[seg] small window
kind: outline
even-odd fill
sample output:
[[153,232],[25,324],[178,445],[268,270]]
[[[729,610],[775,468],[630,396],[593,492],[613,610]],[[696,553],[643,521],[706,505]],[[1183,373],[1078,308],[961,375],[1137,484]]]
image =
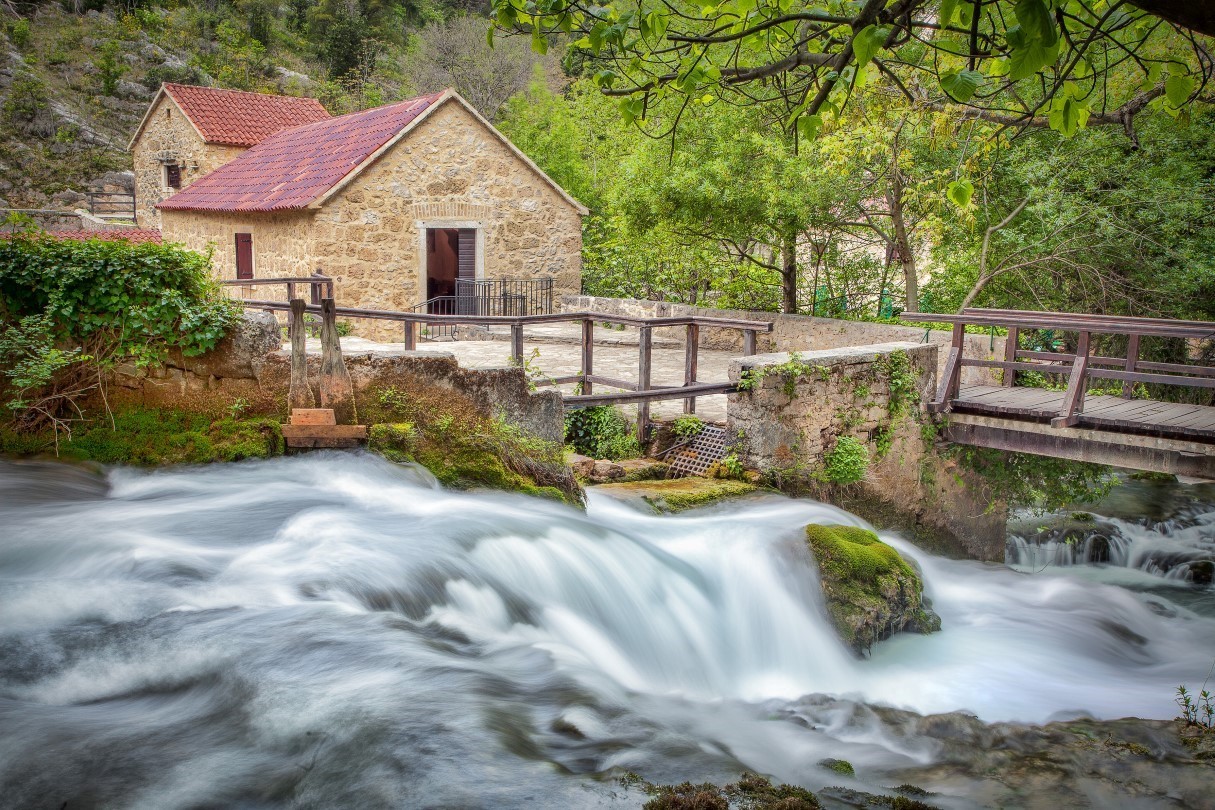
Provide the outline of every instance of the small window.
[[236,279],[253,279],[252,235],[248,233],[236,233],[235,237]]
[[181,190],[181,166],[175,163],[168,163],[164,165],[165,185],[166,189]]

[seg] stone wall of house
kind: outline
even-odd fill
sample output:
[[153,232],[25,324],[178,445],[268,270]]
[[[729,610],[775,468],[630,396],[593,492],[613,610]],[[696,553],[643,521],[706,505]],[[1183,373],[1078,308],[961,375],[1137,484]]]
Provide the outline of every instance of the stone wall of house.
[[164,188],[163,159],[171,158],[181,166],[181,177],[183,189],[199,178],[231,160],[246,149],[243,147],[206,144],[175,102],[162,93],[132,149],[135,180],[137,223],[142,228],[157,228],[161,226],[161,216],[155,206],[168,196]]
[[[216,278],[231,279],[236,278],[235,236],[238,232],[252,234],[254,278],[305,276],[317,271],[324,264],[315,258],[313,248],[313,226],[317,212],[307,210],[270,213],[238,213],[167,210],[162,213],[161,229],[164,242],[179,242],[196,251],[213,250],[212,267]],[[285,300],[285,289],[277,285],[253,288],[237,288],[247,297]],[[340,288],[336,293],[340,305],[353,305],[344,300]]]
[[[554,278],[556,294],[577,293],[581,284],[581,216],[576,209],[459,103],[450,100],[321,207],[314,225],[314,255],[323,272],[335,277],[339,305],[381,309],[408,309],[425,299],[425,227],[470,227],[479,229],[480,277],[488,279]],[[399,340],[399,325],[372,322],[356,324],[358,334]]]
[[[772,322],[773,332],[757,336],[757,351],[762,352],[800,352],[838,349],[875,343],[894,342],[922,343],[944,348],[937,356],[938,374],[943,371],[952,337],[950,332],[900,325],[755,311],[710,308],[662,302],[578,295],[562,297],[557,304],[561,311],[589,311],[649,318],[656,317],[697,316]],[[1004,337],[967,334],[965,356],[970,359],[1003,359]],[[700,345],[705,348],[742,352],[742,332],[734,329],[701,328]],[[994,370],[969,367],[962,369],[962,383],[967,384],[997,384],[998,380]],[[683,339],[685,332],[683,327],[655,329],[655,336]]]
[[[893,342],[800,353],[801,374],[784,371],[764,373],[753,389],[729,395],[727,406],[728,431],[735,439],[741,462],[778,478],[785,487],[821,495],[883,527],[909,532],[923,544],[985,560],[1004,560],[1006,509],[986,501],[981,480],[935,450],[935,430],[921,405],[935,388],[938,347],[921,343]],[[848,486],[833,486],[822,478],[828,456],[843,435],[865,442],[871,461],[864,480]],[[905,414],[891,416],[890,356],[905,352],[916,389]],[[789,353],[774,353],[736,359],[730,368],[730,380],[739,381],[745,373],[782,366],[792,360]]]
[[[144,370],[131,365],[116,368],[108,397],[112,405],[132,404],[148,407],[169,407],[220,414],[239,401],[247,412],[286,417],[290,375],[290,352],[282,349],[281,324],[270,314],[247,312],[240,324],[215,350],[191,359],[174,353],[160,366]],[[531,392],[523,368],[472,370],[461,368],[449,353],[420,351],[408,353],[361,353],[344,357],[359,405],[385,388],[433,387],[465,400],[482,413],[498,416],[538,437],[555,442],[563,441],[564,427],[561,396],[557,391]],[[320,372],[320,355],[309,355],[309,374],[314,388]]]

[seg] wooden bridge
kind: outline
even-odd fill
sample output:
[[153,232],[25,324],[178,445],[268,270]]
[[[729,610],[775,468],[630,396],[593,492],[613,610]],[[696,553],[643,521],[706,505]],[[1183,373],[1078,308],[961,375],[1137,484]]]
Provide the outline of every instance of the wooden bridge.
[[[1149,391],[1160,396],[1175,388],[1190,389],[1188,398],[1211,402],[1215,392],[1215,368],[1191,362],[1163,362],[1141,358],[1144,338],[1161,348],[1171,343],[1174,352],[1189,360],[1205,342],[1215,340],[1215,323],[1205,322],[1010,310],[968,309],[957,315],[904,313],[905,320],[952,323],[954,340],[930,411],[949,414],[946,438],[959,443],[1215,480],[1215,406],[1146,398]],[[1008,332],[1003,360],[964,357],[965,327],[1004,327]],[[968,367],[1002,370],[1002,384],[962,384],[962,369]],[[1037,372],[1056,384],[1049,388],[1016,386],[1016,372]],[[1122,345],[1125,336],[1126,355],[1114,357],[1092,353],[1094,343]],[[1108,380],[1113,386],[1092,393],[1089,388]],[[1028,336],[1034,348],[1020,348],[1019,337]]]

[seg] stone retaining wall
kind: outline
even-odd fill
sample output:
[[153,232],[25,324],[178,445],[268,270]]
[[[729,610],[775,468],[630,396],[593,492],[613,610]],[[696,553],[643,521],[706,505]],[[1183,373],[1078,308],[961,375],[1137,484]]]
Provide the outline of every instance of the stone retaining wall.
[[[246,412],[286,416],[290,372],[290,352],[282,349],[281,327],[271,314],[247,312],[239,326],[217,349],[199,357],[187,358],[175,353],[161,366],[146,371],[129,365],[117,368],[109,394],[111,403],[219,412],[240,403]],[[523,368],[471,370],[461,368],[450,353],[421,351],[408,353],[364,353],[345,357],[358,404],[387,387],[407,388],[422,386],[443,390],[470,403],[477,410],[488,415],[501,415],[506,421],[538,437],[555,442],[563,441],[564,425],[561,398],[557,391],[531,392]],[[320,366],[320,355],[309,356],[309,373],[314,389]]]
[[[951,332],[899,325],[755,311],[709,308],[661,302],[578,295],[560,296],[558,305],[561,311],[591,311],[639,317],[671,317],[691,315],[773,322],[773,332],[758,335],[758,352],[816,351],[887,342],[907,342],[947,347],[951,341]],[[705,348],[742,352],[742,332],[731,329],[703,328],[700,334],[700,345]],[[1002,336],[966,335],[966,357],[974,359],[1003,358],[1004,340]],[[989,369],[963,368],[962,378],[963,384],[999,384],[995,374]],[[655,333],[678,339],[684,336],[683,327],[657,329]],[[938,374],[942,372],[948,351],[940,351],[937,361]]]
[[[745,466],[766,472],[785,488],[816,495],[859,514],[880,527],[908,532],[924,546],[986,560],[1004,560],[1006,508],[987,500],[980,479],[934,450],[936,429],[921,407],[927,393],[936,389],[938,346],[911,342],[890,342],[800,353],[790,372],[791,353],[771,353],[736,359],[730,369],[730,381],[738,382],[747,373],[763,375],[752,389],[727,396],[728,434],[735,437],[738,455]],[[834,485],[823,479],[827,456],[845,435],[865,443],[871,462],[863,480],[847,486]],[[914,389],[892,413],[891,368],[902,362],[891,357],[905,353]]]

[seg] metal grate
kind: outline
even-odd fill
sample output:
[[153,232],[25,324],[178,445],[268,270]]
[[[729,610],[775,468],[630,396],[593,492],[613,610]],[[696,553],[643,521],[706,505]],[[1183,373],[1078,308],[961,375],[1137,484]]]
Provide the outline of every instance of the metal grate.
[[726,433],[723,428],[706,424],[700,434],[686,447],[674,453],[670,460],[669,477],[703,476],[710,466],[719,461],[726,455]]

